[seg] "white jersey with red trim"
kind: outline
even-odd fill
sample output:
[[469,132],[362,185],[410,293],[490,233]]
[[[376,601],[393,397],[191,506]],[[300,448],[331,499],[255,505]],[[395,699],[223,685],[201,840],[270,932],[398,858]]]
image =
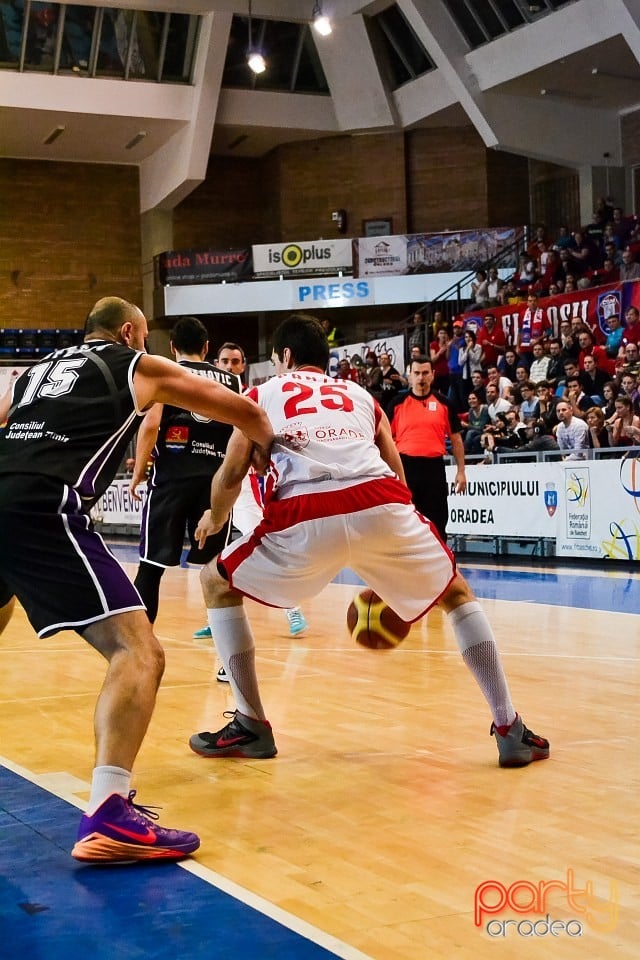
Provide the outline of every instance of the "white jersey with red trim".
[[375,435],[382,411],[372,396],[355,382],[338,381],[316,370],[303,368],[273,378],[248,392],[266,412],[276,437],[272,450],[272,473],[267,484],[266,499],[282,499],[309,493],[334,491],[377,478],[396,476],[383,459],[375,443]]

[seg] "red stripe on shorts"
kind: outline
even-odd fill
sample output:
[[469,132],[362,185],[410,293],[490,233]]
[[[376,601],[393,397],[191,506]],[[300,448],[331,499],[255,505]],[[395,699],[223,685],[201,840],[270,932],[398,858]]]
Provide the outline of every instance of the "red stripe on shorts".
[[283,530],[303,521],[358,512],[390,503],[411,503],[411,493],[405,485],[394,477],[376,479],[333,491],[295,495],[289,498],[270,501],[265,508],[263,520],[256,529],[255,534],[259,536],[270,531]]

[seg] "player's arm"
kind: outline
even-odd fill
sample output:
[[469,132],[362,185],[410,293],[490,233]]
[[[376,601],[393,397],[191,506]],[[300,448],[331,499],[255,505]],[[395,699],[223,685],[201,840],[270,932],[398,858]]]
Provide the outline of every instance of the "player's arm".
[[456,493],[462,492],[466,489],[467,483],[465,468],[465,455],[464,446],[461,434],[456,432],[450,434],[450,438],[453,457],[456,463],[457,470],[455,480],[455,489]]
[[156,442],[164,405],[159,403],[153,405],[146,414],[139,428],[136,444],[135,463],[129,489],[132,496],[137,500],[141,499],[136,490],[137,486],[146,479],[146,469]]
[[202,548],[207,537],[223,528],[240,493],[242,482],[252,464],[252,444],[244,434],[236,428],[233,432],[228,444],[223,462],[212,478],[211,495],[211,507],[203,515],[197,526],[195,537]]
[[267,469],[269,462],[269,453],[273,439],[273,432],[266,413],[257,404],[245,397],[237,394],[215,381],[195,376],[177,364],[157,356],[144,355],[139,360],[134,376],[134,387],[139,407],[146,410],[152,403],[168,403],[212,419],[231,424],[241,430],[253,445],[252,464],[259,472]]
[[387,464],[398,476],[403,483],[405,483],[405,476],[402,462],[396,446],[392,437],[391,428],[387,416],[381,410],[381,415],[378,424],[374,440],[375,443],[378,448],[383,459]]

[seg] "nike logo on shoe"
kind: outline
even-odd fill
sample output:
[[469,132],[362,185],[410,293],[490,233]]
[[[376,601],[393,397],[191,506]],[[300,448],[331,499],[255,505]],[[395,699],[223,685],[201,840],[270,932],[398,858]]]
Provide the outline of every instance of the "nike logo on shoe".
[[218,748],[222,748],[236,744],[246,742],[246,736],[244,735],[237,736],[225,739],[226,738],[219,738],[216,742],[215,746]]
[[145,833],[138,833],[116,825],[105,822],[105,826],[114,831],[124,836],[142,843],[151,845],[157,841],[157,834],[150,828],[145,828]]

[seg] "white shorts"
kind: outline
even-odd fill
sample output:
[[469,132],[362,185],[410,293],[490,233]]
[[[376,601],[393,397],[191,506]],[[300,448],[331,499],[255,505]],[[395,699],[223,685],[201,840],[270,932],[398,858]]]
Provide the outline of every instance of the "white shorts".
[[242,482],[240,493],[233,507],[232,518],[233,525],[244,535],[254,530],[263,518],[263,508],[256,498],[251,474],[247,474]]
[[306,520],[280,530],[266,532],[262,524],[253,532],[229,544],[220,555],[219,562],[232,586],[245,595],[270,606],[291,608],[318,594],[345,566],[352,569],[406,622],[417,620],[438,601],[455,576],[455,562],[451,553],[442,543],[431,523],[410,504],[389,503],[350,513]]

